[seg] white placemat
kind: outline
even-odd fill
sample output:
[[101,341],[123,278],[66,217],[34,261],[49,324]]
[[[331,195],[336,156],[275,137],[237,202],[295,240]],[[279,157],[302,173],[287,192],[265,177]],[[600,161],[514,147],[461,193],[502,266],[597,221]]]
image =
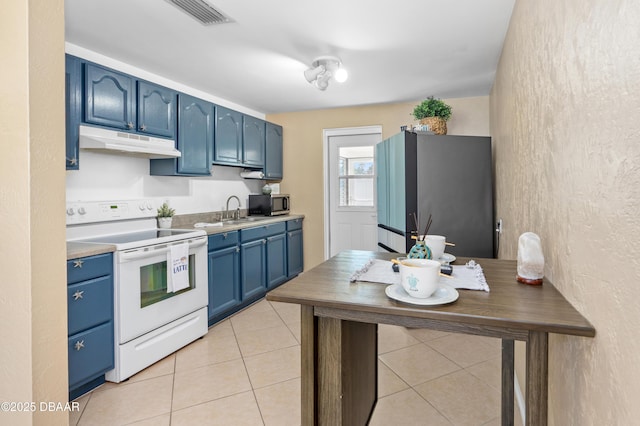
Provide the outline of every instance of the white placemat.
[[[472,266],[462,265],[453,265],[453,271],[451,276],[447,277],[440,276],[440,283],[447,284],[457,289],[480,290],[489,292],[490,290],[485,278],[483,271],[480,265],[476,263]],[[386,284],[400,284],[400,274],[392,270],[392,262],[378,259],[371,259],[370,261],[351,275],[350,282],[362,281]]]

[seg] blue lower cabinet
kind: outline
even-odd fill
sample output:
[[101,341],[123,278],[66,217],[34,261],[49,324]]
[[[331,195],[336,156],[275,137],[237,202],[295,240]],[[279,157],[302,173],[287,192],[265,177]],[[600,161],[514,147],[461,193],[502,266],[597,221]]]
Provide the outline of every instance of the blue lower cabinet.
[[270,289],[280,284],[284,283],[287,279],[287,241],[285,232],[267,238],[267,264],[268,288]]
[[241,303],[240,282],[240,247],[234,244],[233,246],[217,250],[210,251],[208,255],[209,285],[209,299],[208,314],[209,320],[213,320],[222,314],[235,308]]
[[287,232],[287,278],[290,279],[300,274],[303,270],[303,234],[301,229],[297,230]]
[[69,395],[70,401],[104,383],[104,374],[114,368],[113,278],[113,255],[109,253],[99,255],[67,260],[68,354]]
[[286,223],[287,234],[287,278],[290,279],[300,274],[303,270],[303,243],[302,218],[290,220]]
[[[230,232],[213,234],[208,237],[209,299],[209,326],[220,321],[264,296],[267,291],[285,282],[302,271],[302,219],[292,219],[294,220],[271,223]],[[291,258],[294,263],[290,266]]]
[[242,296],[243,300],[252,299],[262,296],[265,292],[267,287],[266,272],[266,239],[260,239],[241,244],[241,278]]
[[113,326],[112,321],[68,337],[69,388],[73,389],[97,377],[114,368],[114,352],[113,341],[114,337]]
[[104,301],[109,301],[113,299],[113,284],[111,275],[107,275],[67,286],[68,328],[68,335],[72,335],[78,332],[103,323],[111,321],[113,316],[112,304]]

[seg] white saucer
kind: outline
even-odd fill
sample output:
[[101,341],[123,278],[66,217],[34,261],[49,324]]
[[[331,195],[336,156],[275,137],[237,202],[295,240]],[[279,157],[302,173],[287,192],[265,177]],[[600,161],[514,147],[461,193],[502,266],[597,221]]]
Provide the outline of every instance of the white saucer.
[[456,260],[456,257],[453,255],[448,253],[444,253],[438,260],[441,264],[447,264],[452,262]]
[[411,296],[398,284],[389,285],[385,290],[386,295],[392,299],[407,303],[426,306],[429,306],[445,304],[453,302],[458,299],[459,295],[456,289],[447,284],[440,283],[437,290],[430,297],[422,299]]

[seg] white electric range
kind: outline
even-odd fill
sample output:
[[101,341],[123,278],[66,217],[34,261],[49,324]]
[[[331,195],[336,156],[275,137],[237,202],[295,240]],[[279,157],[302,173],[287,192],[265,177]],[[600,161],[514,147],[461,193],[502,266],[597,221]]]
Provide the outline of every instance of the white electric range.
[[[67,203],[67,240],[83,244],[110,244],[116,247],[114,254],[114,310],[115,368],[104,375],[108,381],[120,382],[207,333],[208,276],[207,269],[207,233],[200,229],[162,229],[156,227],[156,209],[161,203],[145,199],[141,200],[77,202]],[[171,245],[188,245],[188,287],[178,291],[172,291],[171,265]]]

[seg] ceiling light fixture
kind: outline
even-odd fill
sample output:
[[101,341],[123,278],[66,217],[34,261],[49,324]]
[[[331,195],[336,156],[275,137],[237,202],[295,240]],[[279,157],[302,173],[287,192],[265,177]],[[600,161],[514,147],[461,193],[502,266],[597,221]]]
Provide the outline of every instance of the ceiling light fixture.
[[332,56],[321,56],[314,60],[310,68],[303,72],[307,81],[323,92],[327,87],[332,76],[337,82],[341,83],[347,80],[348,74],[346,70],[342,68],[342,64],[339,58]]

